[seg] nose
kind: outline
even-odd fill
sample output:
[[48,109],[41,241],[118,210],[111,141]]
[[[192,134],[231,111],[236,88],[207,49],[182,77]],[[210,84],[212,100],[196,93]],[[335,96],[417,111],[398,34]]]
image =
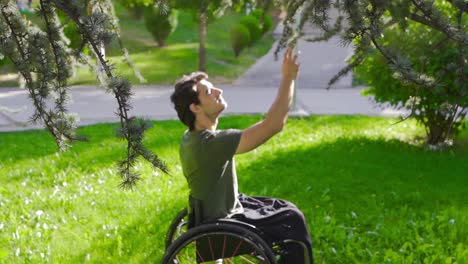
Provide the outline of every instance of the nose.
[[213,86],[212,91],[213,91],[217,94],[222,94],[223,92],[223,90],[218,88],[214,88]]

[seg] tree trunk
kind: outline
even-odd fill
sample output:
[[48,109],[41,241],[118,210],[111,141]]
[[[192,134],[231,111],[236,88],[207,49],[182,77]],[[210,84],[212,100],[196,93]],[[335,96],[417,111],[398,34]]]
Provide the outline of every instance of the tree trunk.
[[199,14],[199,71],[207,72],[206,71],[206,51],[205,46],[206,42],[207,26],[207,22],[206,9],[202,9]]

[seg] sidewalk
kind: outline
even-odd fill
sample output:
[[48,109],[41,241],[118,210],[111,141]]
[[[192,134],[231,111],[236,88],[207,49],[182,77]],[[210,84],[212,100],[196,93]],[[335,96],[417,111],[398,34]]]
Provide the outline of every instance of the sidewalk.
[[[340,89],[314,89],[298,88],[297,93],[297,99],[296,104],[302,114],[356,114],[374,116],[396,116],[398,113],[390,108],[383,108],[377,107],[368,99],[360,95],[361,89],[356,88]],[[79,126],[105,122],[119,122],[115,114],[117,107],[116,99],[111,95],[107,93],[101,88],[80,86],[71,88],[70,92],[73,100],[69,107],[69,111],[77,114],[80,118]],[[177,117],[169,98],[173,88],[167,87],[142,86],[134,88],[135,95],[133,96],[131,114],[140,117],[158,120],[169,119],[176,119]],[[265,113],[268,109],[276,94],[276,89],[261,87],[247,87],[230,85],[221,87],[224,91],[224,96],[229,104],[225,114],[246,114]],[[42,128],[42,125],[30,125],[28,121],[34,110],[26,91],[15,88],[2,88],[0,92],[0,105],[12,109],[20,109],[21,111],[14,113],[0,113],[0,131],[10,131]]]

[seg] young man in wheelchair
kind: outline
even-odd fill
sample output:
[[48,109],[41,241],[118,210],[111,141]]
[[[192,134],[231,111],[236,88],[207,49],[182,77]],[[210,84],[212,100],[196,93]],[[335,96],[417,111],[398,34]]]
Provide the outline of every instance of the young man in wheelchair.
[[182,78],[176,83],[174,92],[171,98],[179,118],[189,129],[184,133],[180,147],[180,156],[184,175],[189,185],[191,198],[202,203],[202,222],[222,218],[234,218],[254,225],[260,228],[272,239],[290,239],[300,241],[304,244],[308,252],[304,252],[304,248],[297,245],[289,245],[281,259],[282,263],[294,264],[305,263],[304,253],[308,254],[312,263],[312,252],[311,241],[305,220],[303,215],[297,207],[291,203],[283,200],[263,197],[251,197],[244,195],[239,195],[235,163],[232,156],[253,150],[281,131],[286,123],[294,91],[294,84],[299,68],[297,61],[298,54],[293,54],[294,47],[290,47],[285,53],[281,69],[282,79],[277,95],[268,112],[263,120],[244,130],[231,129],[225,130],[217,130],[218,118],[227,105],[222,95],[223,91],[209,82],[206,73],[196,72]]

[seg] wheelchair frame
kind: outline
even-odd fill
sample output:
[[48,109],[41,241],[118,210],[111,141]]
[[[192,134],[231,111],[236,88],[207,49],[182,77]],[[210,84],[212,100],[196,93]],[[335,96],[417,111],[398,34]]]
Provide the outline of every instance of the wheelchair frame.
[[[169,263],[181,263],[173,257],[188,245],[194,242],[197,244],[197,263],[205,262],[205,257],[201,257],[199,251],[199,243],[204,244],[208,243],[199,241],[203,238],[209,242],[209,246],[205,245],[204,247],[209,247],[211,256],[208,257],[208,261],[215,261],[212,263],[224,263],[219,260],[227,256],[224,253],[226,249],[223,245],[223,254],[220,255],[215,252],[213,244],[226,244],[226,237],[237,238],[239,242],[250,244],[254,251],[250,252],[256,254],[256,258],[263,263],[276,264],[281,255],[284,253],[283,246],[288,243],[295,243],[303,247],[305,256],[306,263],[310,263],[310,259],[308,253],[307,248],[303,242],[289,239],[272,243],[267,243],[263,237],[263,232],[254,226],[250,224],[233,219],[224,218],[211,222],[203,223],[195,227],[189,229],[188,210],[186,207],[176,215],[169,228],[165,238],[166,248],[166,252],[163,261],[164,264]],[[222,242],[220,237],[225,237]],[[255,263],[248,261],[245,263]],[[238,252],[234,252],[233,256]]]

